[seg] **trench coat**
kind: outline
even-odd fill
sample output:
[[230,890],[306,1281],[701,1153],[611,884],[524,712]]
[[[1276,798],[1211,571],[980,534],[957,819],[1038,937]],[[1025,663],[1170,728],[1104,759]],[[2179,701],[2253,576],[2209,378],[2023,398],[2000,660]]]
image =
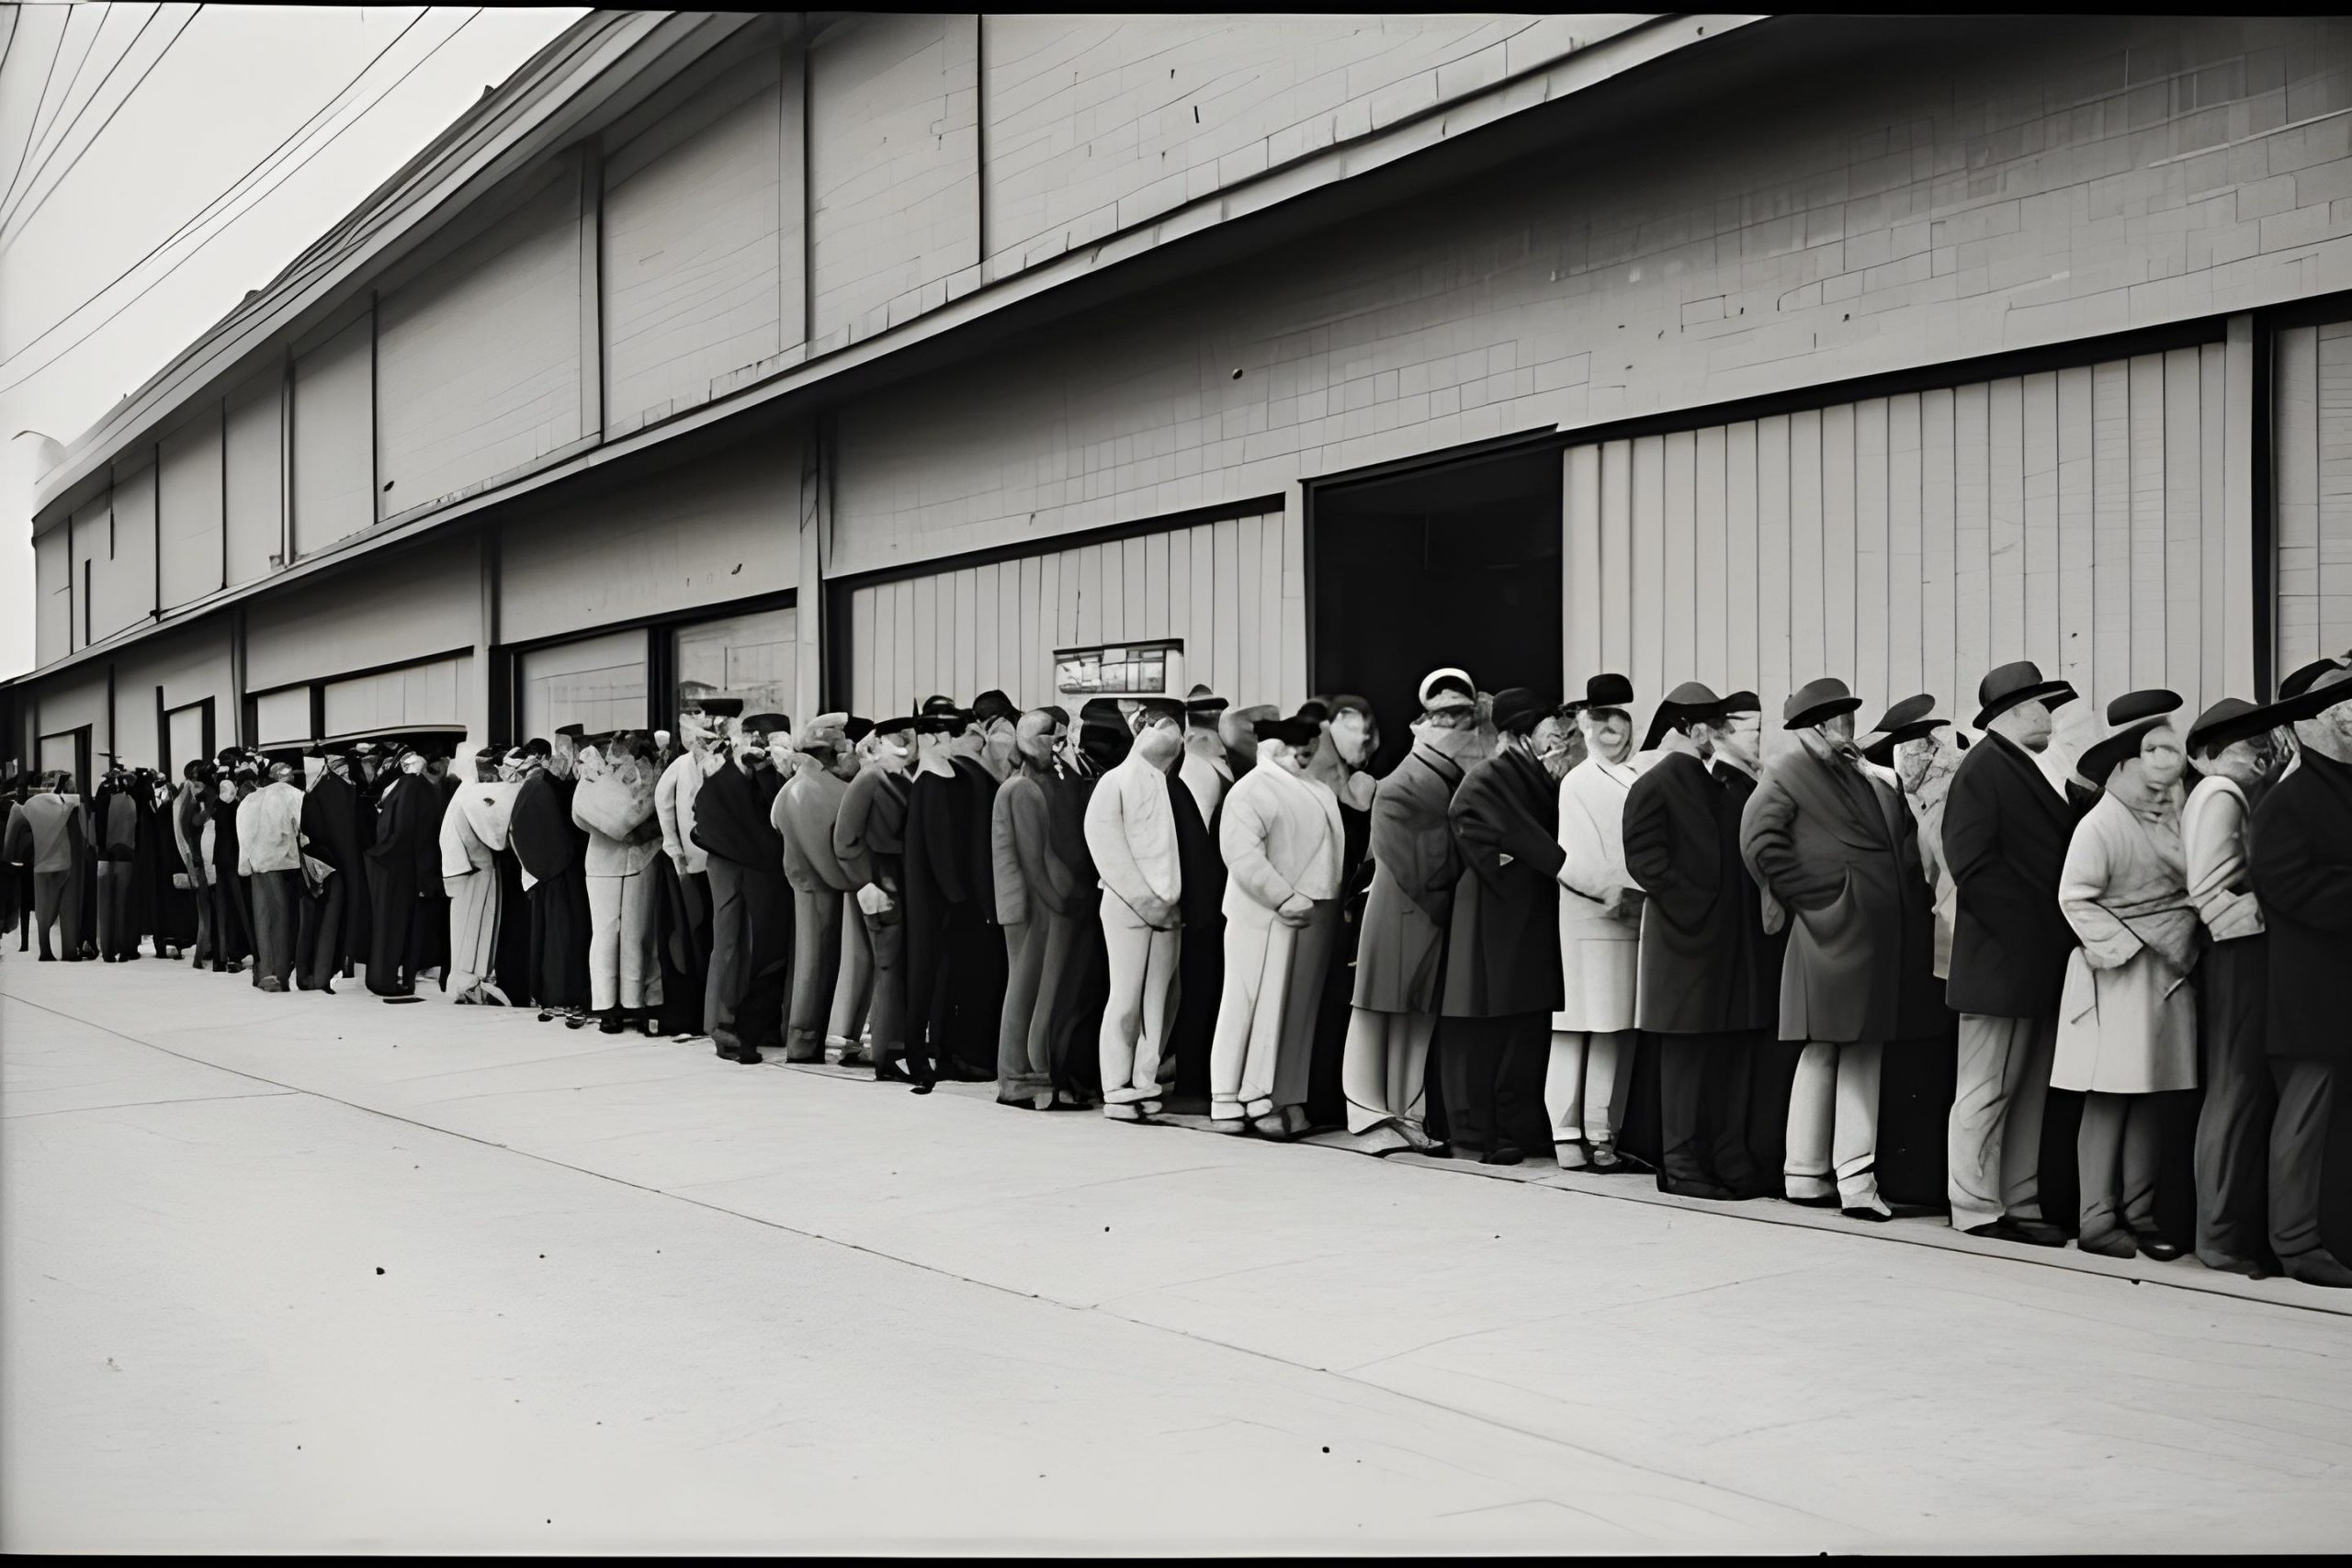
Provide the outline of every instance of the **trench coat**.
[[2303,749],[2298,765],[2270,788],[2255,813],[2251,862],[2252,877],[2268,935],[2268,1007],[2267,1049],[2271,1056],[2324,1061],[2341,1066],[2352,1061],[2352,766]]
[[1556,876],[1565,858],[1556,840],[1556,787],[1541,764],[1522,753],[1510,750],[1470,769],[1454,795],[1448,812],[1464,870],[1458,880],[1449,923],[1447,963],[1442,1012],[1444,1017],[1487,1018],[1556,1011],[1562,1001]]
[[1858,770],[1827,762],[1799,748],[1769,763],[1743,814],[1741,856],[1758,882],[1788,910],[1789,938],[1781,975],[1780,1038],[1790,1042],[1881,1043],[1902,1037],[1906,935],[1921,952],[1932,947],[1932,932],[1908,930],[1928,911],[1926,880],[1918,857],[1914,822],[1894,791]]
[[1673,1034],[1728,1032],[1744,1026],[1735,1021],[1734,991],[1741,949],[1738,923],[1747,912],[1735,884],[1747,878],[1734,845],[1726,856],[1721,807],[1724,785],[1698,757],[1687,753],[1667,753],[1633,783],[1623,811],[1625,867],[1648,896],[1641,910],[1637,1024],[1644,1031]]
[[1383,1013],[1435,1013],[1455,887],[1464,870],[1447,810],[1465,774],[1461,765],[1431,747],[1419,743],[1377,785],[1370,814],[1370,849],[1374,869],[1361,929],[1351,1005]]
[[1953,879],[1956,893],[1946,993],[1949,1007],[1962,1012],[2004,1018],[2053,1018],[2077,936],[2058,908],[2057,887],[2072,834],[2090,800],[2060,795],[2030,755],[1996,733],[1968,750],[1951,778],[1940,823],[1941,856]]
[[1623,863],[1622,818],[1631,786],[1641,774],[1632,763],[1612,765],[1589,756],[1571,769],[1559,785],[1559,838],[1568,878],[1558,896],[1557,919],[1562,955],[1564,1005],[1552,1022],[1555,1031],[1617,1032],[1634,1028],[1638,970],[1639,923],[1603,914],[1600,899],[1612,888],[1635,886]]
[[2189,980],[2202,930],[2187,893],[2185,858],[2175,814],[2168,826],[2151,825],[2110,795],[2100,799],[2075,831],[2062,873],[2058,901],[2083,945],[2069,955],[2064,982],[2051,1086],[2070,1090],[2132,1094],[2194,1089],[2198,1082],[2195,994]]

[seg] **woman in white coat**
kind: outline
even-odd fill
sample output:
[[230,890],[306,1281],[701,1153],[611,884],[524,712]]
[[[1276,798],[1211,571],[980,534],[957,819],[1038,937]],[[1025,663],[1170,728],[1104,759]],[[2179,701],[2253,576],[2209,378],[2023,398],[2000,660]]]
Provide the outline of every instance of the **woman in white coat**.
[[1622,673],[1591,676],[1577,716],[1587,756],[1566,773],[1559,789],[1559,842],[1566,859],[1559,875],[1558,924],[1563,972],[1563,1007],[1555,1016],[1544,1092],[1560,1167],[1611,1172],[1630,1168],[1614,1148],[1627,1111],[1634,1057],[1641,888],[1625,866],[1622,830],[1624,806],[1639,768],[1631,761],[1633,687]]
[[2085,753],[2078,771],[2105,792],[2072,836],[2059,886],[2060,907],[2082,944],[2067,960],[2052,1077],[2052,1087],[2086,1093],[2078,1142],[2081,1249],[2112,1257],[2176,1258],[2184,1249],[2155,1229],[2154,1194],[2161,1153],[2157,1094],[2197,1087],[2196,1011],[2189,976],[2198,954],[2199,921],[2187,887],[2179,783],[2186,764],[2182,739],[2167,716],[2180,703],[2170,692],[2140,692],[2116,700],[2108,712],[2115,732]]
[[589,960],[593,1010],[601,1016],[601,1032],[621,1033],[629,1016],[636,1015],[645,1034],[655,1033],[650,1010],[661,1002],[660,980],[652,949],[654,883],[649,870],[663,844],[653,795],[658,777],[639,736],[623,732],[581,752],[576,766],[579,782],[572,801],[572,820],[590,836],[582,862],[591,913]]
[[441,821],[438,841],[444,886],[450,900],[450,976],[456,983],[456,1004],[509,1006],[510,1000],[491,979],[502,915],[501,884],[495,855],[506,846],[513,802],[520,784],[513,781],[515,766],[493,761],[499,754],[488,748],[475,755],[476,779],[457,790]]

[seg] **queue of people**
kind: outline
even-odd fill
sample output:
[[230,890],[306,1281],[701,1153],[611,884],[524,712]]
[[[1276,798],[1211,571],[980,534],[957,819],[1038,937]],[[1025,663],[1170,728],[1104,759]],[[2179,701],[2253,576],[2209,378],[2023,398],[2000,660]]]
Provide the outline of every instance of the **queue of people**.
[[[86,798],[67,774],[15,781],[5,836],[21,950],[65,962],[177,956],[277,992],[354,979],[385,1000],[536,1009],[540,1021],[708,1042],[722,1060],[834,1061],[926,1094],[942,1079],[994,1083],[1001,1104],[1145,1123],[1191,1105],[1219,1133],[1287,1141],[1328,1130],[1362,1151],[1651,1175],[1662,1190],[1711,1202],[1771,1198],[1879,1223],[1896,1216],[1878,1184],[1882,1084],[1891,1055],[1950,1053],[1944,1199],[1954,1228],[2008,1244],[2166,1259],[2333,1287],[2352,1283],[2319,1233],[2333,1069],[2352,1041],[2352,654],[2297,670],[2267,705],[2227,697],[2190,720],[2173,692],[2132,691],[2107,705],[2103,736],[2063,772],[2049,754],[2053,712],[2078,694],[2023,661],[1984,676],[1968,741],[1923,694],[1893,705],[1860,737],[1860,700],[1835,677],[1802,684],[1777,716],[1793,743],[1766,761],[1759,698],[1685,682],[1656,701],[1637,748],[1632,682],[1603,671],[1572,702],[1441,668],[1422,681],[1407,756],[1376,780],[1377,716],[1359,696],[1238,709],[1210,691],[1022,710],[999,691],[875,720],[833,712],[804,724],[707,698],[666,731],[560,732],[465,759],[397,737],[189,762],[178,784],[118,768]],[[2154,1201],[2167,1125],[2155,1097],[2199,1089],[2194,1236],[2166,1235]],[[2046,1210],[2038,1179],[2043,1108],[2052,1089],[2082,1094],[2075,1213]],[[1637,1086],[1654,1082],[1655,1157],[1624,1147]]]

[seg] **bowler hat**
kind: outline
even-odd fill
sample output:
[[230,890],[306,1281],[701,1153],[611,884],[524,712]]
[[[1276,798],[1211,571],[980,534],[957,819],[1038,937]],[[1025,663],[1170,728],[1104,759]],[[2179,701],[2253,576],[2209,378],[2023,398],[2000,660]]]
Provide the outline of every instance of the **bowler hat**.
[[1936,704],[1933,695],[1922,693],[1891,705],[1872,730],[1876,738],[1861,750],[1865,758],[1882,766],[1891,766],[1894,749],[1905,741],[1930,734],[1935,728],[1946,727],[1950,721],[1928,716]]
[[1556,706],[1550,699],[1527,687],[1511,687],[1496,694],[1492,708],[1493,723],[1499,732],[1510,735],[1527,735],[1545,718],[1556,711]]
[[2000,713],[2028,701],[2040,701],[2049,707],[2057,707],[2079,695],[2069,682],[2044,679],[2037,664],[2030,660],[2020,660],[1998,667],[1984,677],[1979,689],[1980,711],[1973,723],[1981,730]]
[[2102,784],[2117,765],[2138,754],[2144,735],[2166,722],[2181,703],[2177,694],[2160,689],[2146,689],[2120,695],[2108,705],[2109,722],[2116,728],[2108,737],[2085,750],[2076,771],[2092,784]]
[[1722,711],[1721,701],[1708,687],[1697,682],[1686,682],[1673,688],[1657,707],[1641,749],[1647,751],[1658,745],[1668,730],[1680,721],[1690,719],[1714,720]]
[[1853,696],[1843,681],[1834,677],[1821,677],[1806,683],[1791,695],[1784,705],[1784,728],[1792,730],[1804,728],[1819,724],[1838,715],[1852,713],[1861,705],[1860,699]]
[[1230,705],[1227,699],[1217,695],[1205,684],[1196,683],[1192,686],[1185,698],[1184,705],[1188,713],[1201,715],[1212,715],[1222,711]]
[[2109,726],[2120,726],[2137,722],[2142,719],[2173,714],[2181,707],[2183,700],[2177,693],[2163,689],[2143,689],[2125,694],[2112,700],[2106,710],[2106,716]]
[[1319,725],[1329,717],[1330,710],[1325,703],[1318,699],[1311,699],[1300,706],[1297,716],[1311,718]]
[[1627,708],[1634,700],[1634,692],[1630,680],[1621,673],[1604,672],[1589,677],[1585,696],[1578,705],[1580,709],[1601,708]]
[[1257,719],[1253,722],[1252,732],[1259,741],[1278,740],[1294,748],[1305,748],[1315,744],[1319,739],[1321,731],[1319,723],[1296,716]]

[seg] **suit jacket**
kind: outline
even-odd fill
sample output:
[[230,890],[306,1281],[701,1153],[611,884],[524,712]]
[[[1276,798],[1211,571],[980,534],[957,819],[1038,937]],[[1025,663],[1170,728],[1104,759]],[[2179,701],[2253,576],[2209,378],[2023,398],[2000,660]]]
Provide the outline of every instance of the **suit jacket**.
[[1563,992],[1557,930],[1557,874],[1566,858],[1556,840],[1557,785],[1532,758],[1513,750],[1482,761],[1467,773],[1449,806],[1450,821],[1465,870],[1458,882],[1451,917],[1442,1015],[1448,1017],[1501,1017],[1557,1010]]
[[747,874],[782,879],[783,854],[780,838],[771,823],[771,807],[783,784],[781,773],[772,766],[749,773],[731,760],[707,778],[694,799],[693,842]]
[[820,766],[801,771],[781,789],[772,807],[771,821],[779,832],[786,877],[797,891],[809,894],[847,891],[852,884],[833,847],[834,829],[850,784]]
[[[1858,769],[1824,761],[1801,748],[1770,762],[1743,815],[1742,855],[1753,874],[1788,908],[1791,931],[1782,970],[1780,1029],[1783,1041],[1882,1042],[1904,1036],[1904,977],[1908,937],[1931,951],[1932,921],[1912,818],[1894,791]],[[1931,925],[1925,933],[1906,930],[1924,913]]]
[[1048,852],[1051,829],[1048,792],[1056,781],[1052,773],[1023,759],[1018,771],[1000,786],[992,804],[990,825],[995,913],[998,924],[1009,926],[1046,915],[1070,913],[1070,892],[1067,867]]
[[1368,821],[1368,843],[1374,869],[1360,931],[1352,1005],[1386,1012],[1426,1013],[1434,1011],[1454,892],[1464,869],[1448,815],[1451,799],[1464,775],[1462,766],[1434,748],[1419,743],[1377,785]]
[[1295,895],[1324,901],[1338,895],[1343,837],[1337,799],[1320,781],[1295,776],[1271,763],[1261,762],[1235,784],[1221,802],[1218,841],[1227,875],[1221,910],[1228,919],[1244,919],[1263,926],[1280,906]]
[[2058,906],[2058,881],[2075,826],[2092,801],[2070,799],[2056,794],[2030,755],[1996,733],[1969,750],[1952,776],[1942,816],[1942,853],[1956,884],[1956,905],[1946,995],[1951,1008],[1962,1012],[2010,1018],[2055,1018],[2069,956],[2078,943]]
[[846,786],[834,828],[834,852],[854,890],[876,884],[895,897],[902,892],[901,858],[904,854],[908,783],[904,778],[873,766],[862,770]]
[[953,908],[972,901],[977,894],[970,882],[969,841],[974,826],[970,818],[968,796],[951,769],[947,776],[918,769],[911,776],[907,796],[905,877],[910,913],[917,920],[946,918]]
[[1640,1029],[1665,1033],[1712,1033],[1735,1030],[1733,991],[1742,942],[1737,924],[1747,912],[1733,884],[1746,876],[1736,854],[1725,856],[1721,836],[1720,799],[1725,786],[1695,754],[1668,752],[1634,780],[1627,795],[1622,818],[1625,868],[1647,895],[1640,917],[1636,1023]]
[[559,782],[545,768],[534,770],[519,785],[511,814],[510,841],[524,873],[526,887],[561,876],[580,861],[580,842],[571,821],[569,805],[557,787]]
[[6,856],[11,863],[27,864],[36,872],[62,872],[74,868],[74,841],[84,836],[85,820],[81,801],[74,795],[41,792],[11,807],[6,831]]
[[2273,1056],[2322,1060],[2341,1066],[2352,1060],[2352,767],[2303,748],[2298,764],[2269,790],[2256,811],[2251,871],[2268,935],[2268,1009],[2267,1050]]
[[404,883],[413,894],[442,894],[438,833],[446,805],[446,796],[435,782],[421,775],[402,775],[379,792],[376,807],[377,831],[367,854],[375,874],[394,878],[396,886]]

